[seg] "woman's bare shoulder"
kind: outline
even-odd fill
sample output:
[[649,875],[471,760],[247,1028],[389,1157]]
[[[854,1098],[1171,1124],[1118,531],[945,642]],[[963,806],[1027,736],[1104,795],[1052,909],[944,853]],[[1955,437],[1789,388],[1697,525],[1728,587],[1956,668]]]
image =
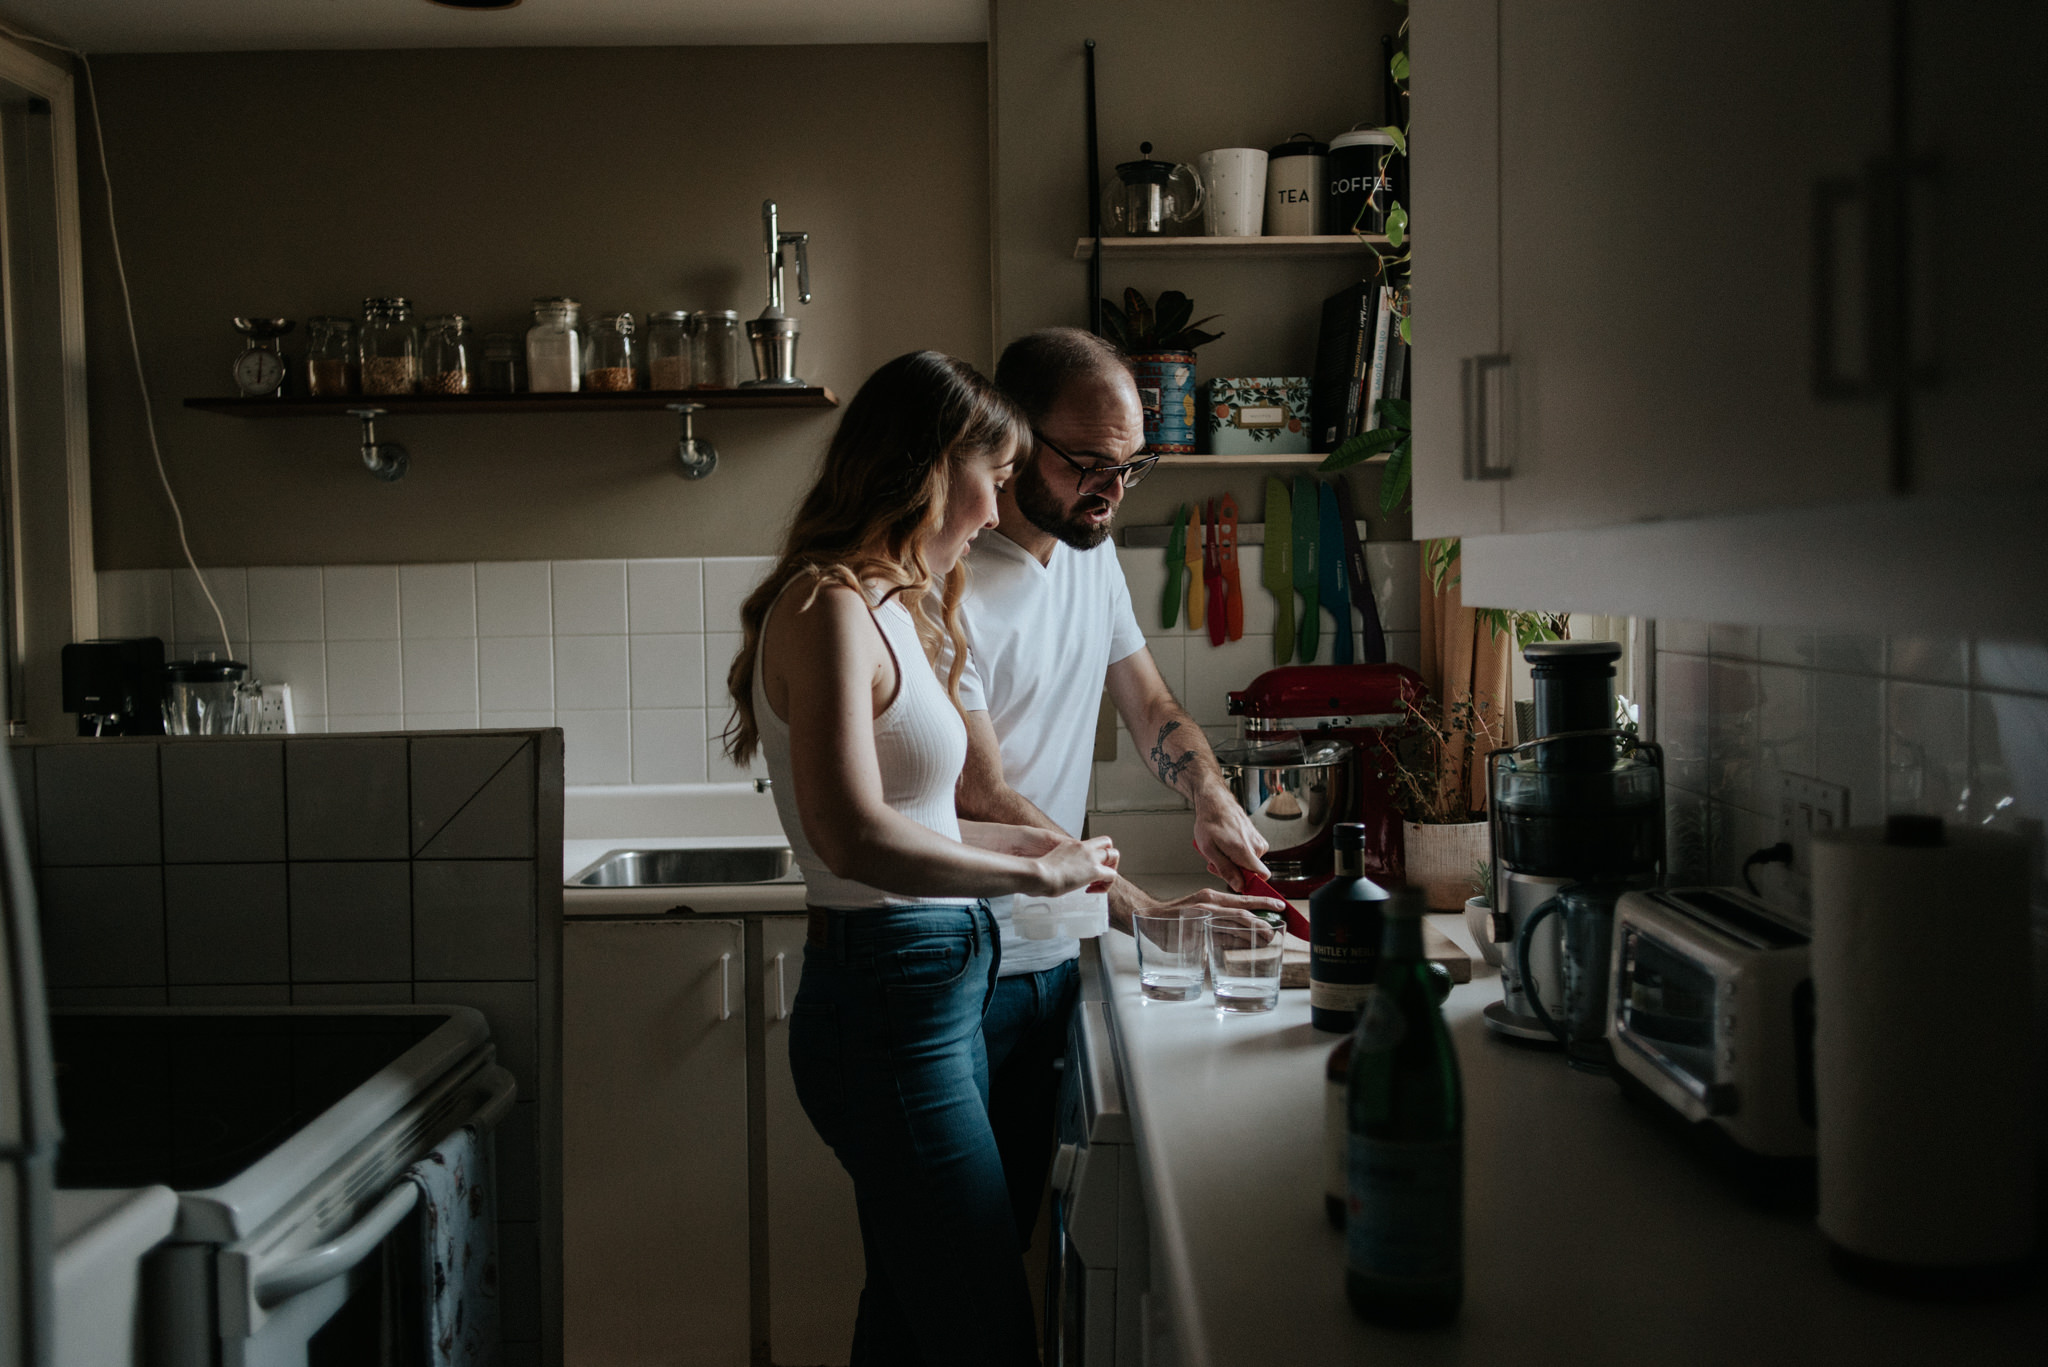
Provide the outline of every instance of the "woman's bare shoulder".
[[876,635],[870,623],[870,607],[862,595],[849,585],[828,579],[814,589],[801,578],[783,593],[772,610],[764,631],[771,652],[783,645],[800,644],[811,651],[826,650],[837,653],[848,648],[861,649]]

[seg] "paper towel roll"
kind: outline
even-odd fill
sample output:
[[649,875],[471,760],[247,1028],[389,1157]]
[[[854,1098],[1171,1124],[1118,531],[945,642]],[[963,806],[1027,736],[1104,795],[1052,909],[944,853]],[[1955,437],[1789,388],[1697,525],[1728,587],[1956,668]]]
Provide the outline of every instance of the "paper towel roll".
[[2036,1240],[2030,941],[2025,841],[1972,828],[1947,830],[1929,820],[1893,827],[1894,841],[1938,839],[1940,844],[1887,843],[1885,829],[1855,828],[1814,837],[1812,874],[1819,1225],[1838,1247],[1863,1258],[1910,1267],[1951,1269],[2008,1263],[2028,1256]]

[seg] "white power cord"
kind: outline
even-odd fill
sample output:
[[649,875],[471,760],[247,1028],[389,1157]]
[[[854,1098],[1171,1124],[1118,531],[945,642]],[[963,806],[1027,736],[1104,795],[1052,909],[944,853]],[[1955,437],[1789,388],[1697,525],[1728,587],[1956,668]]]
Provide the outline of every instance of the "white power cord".
[[190,547],[182,511],[170,481],[160,447],[116,222],[110,170],[89,58],[82,50],[22,32],[0,21],[0,33],[14,39],[63,52],[77,58],[84,75],[100,170],[106,191],[108,226],[138,387],[141,395],[146,429],[159,478],[172,511],[181,549],[210,608],[217,619],[226,658],[232,659],[234,653],[224,614]]

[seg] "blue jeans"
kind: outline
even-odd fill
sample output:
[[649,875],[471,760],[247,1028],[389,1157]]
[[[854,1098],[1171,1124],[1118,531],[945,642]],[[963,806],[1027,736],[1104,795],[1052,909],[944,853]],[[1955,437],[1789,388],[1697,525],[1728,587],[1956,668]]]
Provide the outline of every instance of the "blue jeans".
[[1060,1080],[1058,1065],[1066,1052],[1071,1018],[1079,995],[1078,961],[1071,959],[1041,971],[1000,977],[982,1022],[991,1078],[990,1120],[1005,1173],[1020,1248],[1028,1246],[1041,1204],[1055,1143],[1055,1122]]
[[831,911],[825,944],[808,943],[790,1025],[790,1056],[797,1093],[806,1114],[853,1179],[867,1269],[851,1353],[852,1367],[1023,1367],[1037,1363],[1032,1317],[1008,1189],[988,1113],[989,1071],[981,1020],[994,987],[999,956],[996,924],[985,903],[969,907],[914,906]]

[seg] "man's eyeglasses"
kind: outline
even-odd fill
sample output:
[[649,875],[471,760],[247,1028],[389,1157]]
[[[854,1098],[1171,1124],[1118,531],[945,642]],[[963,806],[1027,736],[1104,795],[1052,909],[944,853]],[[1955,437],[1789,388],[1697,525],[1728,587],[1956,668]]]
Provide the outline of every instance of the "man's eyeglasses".
[[1101,465],[1086,465],[1035,429],[1033,435],[1038,442],[1051,450],[1076,472],[1079,482],[1079,491],[1085,494],[1101,494],[1119,481],[1126,490],[1138,485],[1159,461],[1158,456],[1144,456],[1123,464]]

